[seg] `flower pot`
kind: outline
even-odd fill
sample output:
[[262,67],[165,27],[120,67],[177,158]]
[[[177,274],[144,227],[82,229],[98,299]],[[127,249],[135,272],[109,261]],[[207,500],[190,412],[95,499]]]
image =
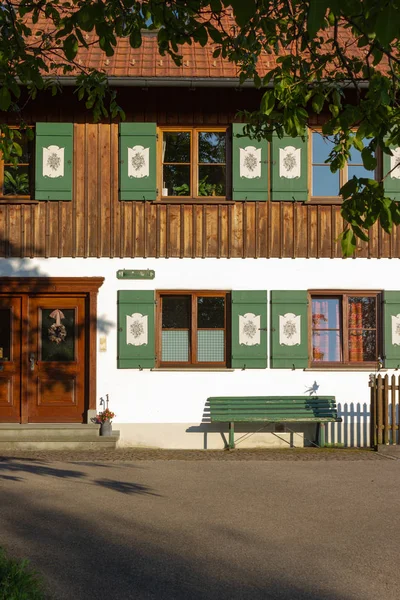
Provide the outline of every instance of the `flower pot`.
[[111,436],[112,434],[112,422],[108,420],[102,423],[101,424],[100,431],[100,435],[103,436]]

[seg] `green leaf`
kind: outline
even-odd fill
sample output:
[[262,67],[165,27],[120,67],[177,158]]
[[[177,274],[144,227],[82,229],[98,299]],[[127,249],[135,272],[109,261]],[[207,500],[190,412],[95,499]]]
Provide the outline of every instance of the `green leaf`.
[[0,90],[0,110],[7,110],[10,108],[11,100],[11,95],[9,89],[5,86],[3,86]]
[[255,0],[231,0],[230,3],[233,9],[235,18],[238,25],[242,27],[248,24],[250,19],[255,16],[256,12],[256,4]]
[[308,13],[307,20],[307,30],[310,38],[314,38],[317,32],[323,27],[325,19],[325,15],[327,11],[329,2],[325,0],[310,0]]
[[71,34],[65,39],[63,43],[63,47],[65,55],[68,60],[73,61],[75,58],[78,51],[78,41],[75,35]]
[[371,171],[375,169],[377,165],[377,160],[376,158],[373,154],[370,148],[366,147],[361,151],[361,155],[363,162],[364,167],[368,170],[372,170]]
[[[141,32],[139,29],[134,29],[131,34],[129,38],[129,41],[132,48],[138,48],[140,47],[142,43],[142,39]],[[160,31],[159,33],[159,40],[160,38]]]
[[269,115],[273,111],[275,104],[275,98],[273,90],[267,90],[262,97],[260,109],[265,115]]
[[325,98],[323,94],[318,93],[313,97],[312,102],[312,107],[314,112],[318,114],[321,113],[322,110],[325,102]]
[[353,231],[350,229],[346,229],[341,236],[341,245],[342,251],[344,256],[348,257],[352,256],[356,247],[356,238]]
[[341,194],[344,199],[346,199],[352,196],[357,190],[357,186],[358,182],[356,178],[352,178],[343,185],[340,191]]

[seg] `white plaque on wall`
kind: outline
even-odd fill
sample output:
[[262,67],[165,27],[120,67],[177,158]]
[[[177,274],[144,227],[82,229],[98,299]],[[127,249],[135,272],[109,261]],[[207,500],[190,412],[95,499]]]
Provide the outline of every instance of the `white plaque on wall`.
[[391,320],[392,318],[392,345],[396,345],[399,346],[400,344],[400,314],[396,315],[392,315]]
[[64,176],[64,148],[61,148],[55,145],[51,145],[47,147],[43,147],[43,162],[42,173],[44,177],[56,178]]
[[128,176],[132,178],[141,178],[149,176],[149,148],[145,148],[141,145],[137,145],[131,148],[128,148]]
[[249,346],[260,345],[260,328],[261,316],[251,313],[247,313],[244,315],[239,315],[239,344]]
[[400,147],[395,147],[397,148],[391,149],[391,150],[393,154],[390,158],[390,177],[396,179],[400,179]]
[[252,146],[249,146],[245,148],[240,148],[240,177],[250,179],[257,178],[261,177],[261,148],[257,148]]
[[301,174],[301,149],[291,146],[287,146],[284,148],[279,148],[279,177],[290,179],[295,178],[299,178]]
[[126,343],[130,345],[139,346],[144,345],[148,343],[148,316],[137,313],[133,313],[131,316],[129,315],[126,316]]
[[279,316],[279,341],[280,345],[285,345],[289,346],[300,345],[301,341],[301,315],[296,315],[292,313],[287,313],[287,314]]

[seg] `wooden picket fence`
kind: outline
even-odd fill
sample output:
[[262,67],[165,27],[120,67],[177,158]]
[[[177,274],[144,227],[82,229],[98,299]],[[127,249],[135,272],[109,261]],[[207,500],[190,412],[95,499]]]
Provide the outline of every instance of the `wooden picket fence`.
[[399,425],[400,383],[400,376],[376,375],[371,374],[369,384],[371,391],[371,404],[370,408],[371,414],[370,422],[371,428],[371,444],[374,448],[379,444],[391,444],[395,445],[400,443]]

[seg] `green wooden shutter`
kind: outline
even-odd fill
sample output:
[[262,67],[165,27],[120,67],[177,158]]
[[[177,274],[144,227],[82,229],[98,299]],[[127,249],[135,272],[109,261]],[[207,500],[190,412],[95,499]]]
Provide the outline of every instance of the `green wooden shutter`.
[[267,368],[267,291],[232,291],[232,308],[231,312],[232,322],[232,349],[231,366],[234,368]]
[[304,368],[308,366],[308,300],[307,291],[271,291],[271,368]]
[[[392,170],[400,161],[399,155],[390,156],[383,153],[383,167],[384,185],[385,193],[391,198],[395,200],[400,200],[400,179],[393,176],[398,174],[398,169]],[[398,151],[400,148],[391,146],[391,151]],[[386,174],[392,171],[389,175]]]
[[266,140],[258,141],[247,136],[243,137],[244,124],[232,124],[232,150],[233,200],[238,200],[263,201],[268,200],[268,143]]
[[119,172],[120,200],[128,201],[139,200],[156,200],[157,196],[156,173],[156,142],[157,136],[155,123],[120,123],[120,130],[119,158],[120,164]]
[[35,200],[59,200],[72,201],[73,163],[73,123],[36,123],[35,188]]
[[384,291],[384,298],[384,366],[387,368],[400,368],[400,291]]
[[126,368],[141,369],[154,367],[155,363],[155,306],[154,291],[150,290],[132,291],[124,290],[118,292],[118,368]]
[[308,146],[307,139],[304,140],[300,137],[293,138],[286,135],[281,139],[274,133],[272,143],[271,197],[272,201],[308,201]]

